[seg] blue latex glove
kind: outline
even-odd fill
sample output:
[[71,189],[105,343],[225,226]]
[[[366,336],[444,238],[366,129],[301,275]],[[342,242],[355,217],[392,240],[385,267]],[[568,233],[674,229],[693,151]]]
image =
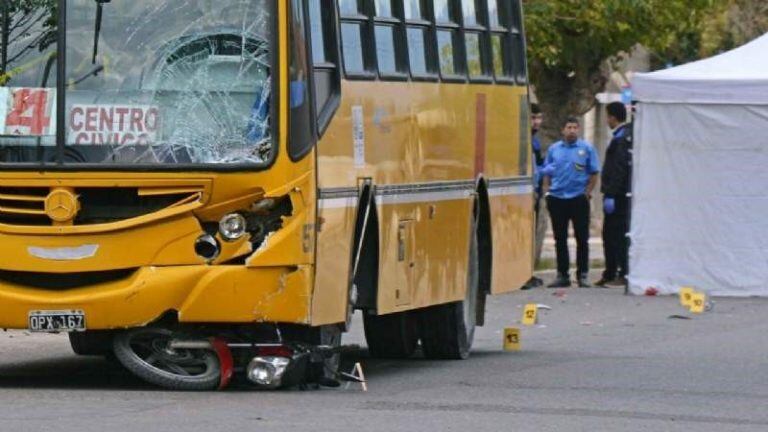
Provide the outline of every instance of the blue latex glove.
[[542,167],[540,171],[542,176],[552,176],[555,172],[555,164],[547,164]]
[[604,198],[604,210],[605,214],[613,214],[615,210],[615,200],[616,199],[608,197]]

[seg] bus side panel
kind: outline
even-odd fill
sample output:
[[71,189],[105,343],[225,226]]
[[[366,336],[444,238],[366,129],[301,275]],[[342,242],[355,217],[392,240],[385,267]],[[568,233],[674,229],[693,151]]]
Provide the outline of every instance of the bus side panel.
[[487,142],[485,150],[484,171],[485,177],[490,180],[489,191],[493,249],[492,278],[492,293],[502,293],[518,289],[530,278],[533,270],[533,197],[532,180],[528,177],[530,173],[530,133],[527,129],[527,113],[521,105],[527,103],[527,91],[526,87],[496,86],[487,98],[485,113],[487,117]]
[[343,322],[346,318],[348,290],[350,277],[350,267],[353,248],[353,238],[355,225],[357,198],[320,199],[318,225],[316,263],[316,276],[312,302],[312,325],[320,325]]
[[527,103],[526,94],[526,89],[522,87],[500,86],[494,86],[491,91],[485,87],[485,99],[479,99],[476,103],[485,105],[484,113],[485,117],[486,138],[484,146],[484,158],[481,170],[486,179],[525,177],[530,175],[530,131],[520,129],[528,123],[521,124],[521,114],[528,111],[521,111],[521,103]]
[[419,271],[424,265],[425,251],[419,254],[417,248],[417,234],[420,230],[421,218],[420,204],[382,204],[380,197],[377,201],[380,217],[380,272],[378,282],[377,312],[379,315],[406,310],[413,308],[412,301],[416,278],[420,276]]
[[533,196],[529,193],[520,194],[515,192],[528,191],[530,187],[505,187],[503,188],[491,188],[490,193],[490,207],[493,244],[492,293],[497,294],[519,289],[531,277],[533,266],[533,203]]
[[464,300],[467,284],[471,220],[473,197],[469,193],[465,199],[435,202],[431,210],[427,204],[425,214],[430,226],[426,233],[428,237],[425,247],[429,250],[426,266],[423,270],[424,277],[418,287],[419,293],[423,293],[417,300],[417,306],[423,307],[435,304]]

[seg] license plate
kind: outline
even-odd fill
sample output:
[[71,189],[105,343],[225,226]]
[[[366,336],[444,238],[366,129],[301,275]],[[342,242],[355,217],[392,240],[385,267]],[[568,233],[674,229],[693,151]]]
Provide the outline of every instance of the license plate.
[[79,310],[68,310],[66,311],[30,311],[28,318],[29,330],[33,332],[61,332],[82,331],[86,329],[85,316],[84,312]]

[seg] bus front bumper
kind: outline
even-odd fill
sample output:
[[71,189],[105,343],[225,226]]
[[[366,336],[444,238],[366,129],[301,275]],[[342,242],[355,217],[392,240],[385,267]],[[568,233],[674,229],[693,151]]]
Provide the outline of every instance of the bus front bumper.
[[30,311],[84,311],[86,330],[101,330],[137,327],[148,324],[170,311],[177,311],[179,322],[217,323],[280,322],[306,324],[310,323],[311,295],[311,266],[251,268],[239,265],[225,266],[142,267],[125,279],[81,288],[62,290],[48,290],[23,286],[0,280],[0,328],[13,329],[27,329]]

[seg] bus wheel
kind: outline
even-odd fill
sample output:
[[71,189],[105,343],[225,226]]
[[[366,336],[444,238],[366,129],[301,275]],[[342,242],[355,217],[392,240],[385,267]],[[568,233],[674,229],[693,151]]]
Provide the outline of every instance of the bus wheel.
[[422,348],[426,358],[435,359],[466,359],[469,355],[474,336],[476,324],[479,283],[479,268],[477,230],[473,224],[470,242],[466,293],[463,301],[435,306],[420,311],[420,326]]
[[148,382],[171,390],[212,390],[218,387],[221,379],[219,361],[214,351],[203,349],[170,349],[169,344],[175,334],[170,330],[158,328],[139,328],[122,332],[115,336],[113,344],[114,353],[121,364],[134,374]]
[[364,329],[370,356],[378,358],[408,358],[414,353],[418,342],[418,335],[416,327],[416,321],[410,312],[400,312],[384,315],[371,315],[364,312]]

